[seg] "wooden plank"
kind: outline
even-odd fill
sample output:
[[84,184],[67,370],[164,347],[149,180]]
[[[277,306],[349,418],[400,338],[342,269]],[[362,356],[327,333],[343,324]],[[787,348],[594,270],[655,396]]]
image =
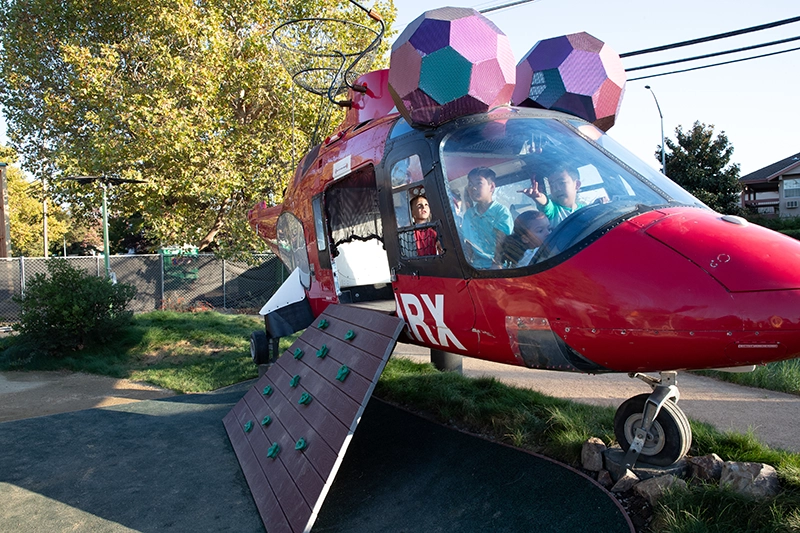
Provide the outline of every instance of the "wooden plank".
[[[276,531],[310,531],[339,467],[368,400],[404,325],[401,319],[367,310],[333,305],[319,318],[243,397],[226,416],[223,421],[263,521],[269,533]],[[343,382],[335,379],[342,365],[346,365],[351,371]],[[281,447],[276,458],[267,457],[273,442]],[[324,343],[329,352],[325,358],[316,357],[316,352]],[[302,437],[308,446],[303,450],[296,450],[295,445]],[[304,349],[304,355],[297,360],[294,356],[295,347]],[[300,404],[303,393],[310,394],[310,404]],[[316,327],[320,319],[328,320],[328,327],[321,329]],[[261,423],[265,416],[271,416],[271,423],[263,427]],[[356,334],[351,340],[345,340],[345,334],[351,330]],[[263,389],[270,386],[273,393],[264,396]],[[244,430],[246,422],[253,423],[249,431]],[[292,380],[296,375],[300,381],[293,386]]]
[[300,377],[299,385],[287,398],[291,401],[298,401],[303,391],[309,392],[316,400],[320,402],[341,422],[349,427],[353,413],[360,405],[337,390],[329,383],[319,378],[315,372],[304,365],[294,369],[294,375],[277,364],[273,367],[276,371],[272,378],[281,386],[287,385],[295,375]]
[[[349,431],[349,427],[347,427],[333,415],[323,406],[323,409],[312,410],[304,413],[304,418],[310,425],[314,427],[318,434],[322,437],[332,450],[337,450]],[[275,402],[269,403],[269,408],[278,416],[292,416],[293,407],[288,401]],[[272,383],[269,375],[265,375],[262,379],[266,378],[265,383],[272,384],[274,389],[277,389],[277,385]],[[263,386],[258,388],[258,392],[263,390]]]
[[[309,329],[303,336],[303,344],[311,348],[305,352],[309,355],[316,357],[316,352],[325,344],[329,350],[329,355],[325,357],[331,357],[340,364],[346,364],[352,371],[357,373],[370,381],[381,364],[381,358],[358,349],[358,354],[351,353],[354,347],[343,340],[337,339],[320,331]],[[342,352],[349,353],[346,359],[341,356]],[[300,344],[300,338],[295,344]]]
[[[287,464],[287,469],[292,473],[301,489],[308,485],[315,486],[319,483],[320,488],[323,484],[323,473],[328,472],[335,462],[337,454],[324,440],[310,424],[303,418],[301,413],[296,411],[288,413],[274,413],[273,422],[268,426],[262,428],[265,434],[278,431],[278,426],[291,437],[293,447],[301,437],[310,445],[303,453],[290,454],[298,459],[291,465]],[[263,416],[270,410],[258,393],[251,389],[245,396],[245,400],[256,415],[258,421],[263,420]],[[312,476],[310,472],[301,474],[306,467],[304,462],[310,462],[316,477]],[[280,402],[281,405],[291,405],[286,402]],[[300,478],[304,479],[304,485],[300,483]],[[314,401],[308,408],[312,408]]]
[[[257,465],[248,465],[251,471],[261,470],[265,478],[271,486],[276,499],[293,532],[303,531],[303,528],[298,526],[308,514],[309,507],[287,469],[279,454],[276,459],[271,459],[266,455],[271,443],[261,431],[252,431],[246,434],[246,438],[254,453]],[[241,428],[248,420],[252,420],[252,416],[243,401],[236,405],[245,405],[238,414],[237,418]],[[276,439],[282,450],[286,450],[289,446],[293,448],[294,444],[284,434]]]
[[[327,345],[330,349],[328,355],[322,359],[317,357],[307,365],[323,379],[327,381],[346,394],[357,403],[363,402],[370,387],[371,381],[380,365],[380,360],[348,346],[343,341],[341,345],[332,343]],[[356,371],[358,367],[362,369],[366,368],[359,364],[368,356],[371,361],[369,367],[372,371],[368,378]],[[343,364],[350,370],[344,381],[337,380],[337,376]],[[317,348],[309,347],[315,353]],[[310,345],[303,343],[304,347]],[[287,364],[286,369],[291,369]],[[354,361],[360,363],[355,365]]]
[[266,476],[258,463],[255,453],[252,448],[247,442],[246,437],[240,426],[236,413],[232,410],[224,419],[224,423],[238,460],[244,473],[263,523],[269,532],[291,532],[292,528],[286,516],[280,506]]
[[[349,306],[336,306],[327,310],[326,314],[331,317],[357,325],[361,328],[384,334],[390,337],[394,336],[392,332],[398,324],[397,317],[382,313]],[[401,320],[400,324],[402,328],[404,324]]]

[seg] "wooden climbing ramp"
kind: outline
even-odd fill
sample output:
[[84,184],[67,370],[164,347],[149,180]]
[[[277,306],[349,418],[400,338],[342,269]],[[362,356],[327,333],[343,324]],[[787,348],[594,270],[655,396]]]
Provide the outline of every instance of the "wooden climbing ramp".
[[310,531],[316,519],[368,401],[404,326],[402,319],[375,311],[340,305],[331,305],[268,370],[223,419],[224,424],[266,529],[270,533]]

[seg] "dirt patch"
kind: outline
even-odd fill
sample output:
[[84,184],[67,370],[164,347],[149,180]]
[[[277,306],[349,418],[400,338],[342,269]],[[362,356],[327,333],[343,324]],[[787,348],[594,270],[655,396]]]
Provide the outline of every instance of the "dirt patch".
[[55,372],[0,372],[0,422],[8,421],[132,402],[142,400],[158,399],[176,395],[173,391],[134,381],[87,374],[63,371]]

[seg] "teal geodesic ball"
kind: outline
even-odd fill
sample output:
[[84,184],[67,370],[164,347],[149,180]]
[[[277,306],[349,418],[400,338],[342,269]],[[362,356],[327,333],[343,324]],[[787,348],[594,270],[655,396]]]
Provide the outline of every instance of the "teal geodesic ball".
[[514,87],[515,75],[514,59],[508,38],[489,20],[473,9],[446,7],[426,12],[410,24],[394,43],[390,59],[389,90],[398,110],[411,125],[435,126],[460,116],[487,111],[491,108],[509,103]]
[[626,81],[626,74],[619,55],[605,43],[584,32],[538,41],[516,66],[516,86],[512,98],[512,105],[556,110],[574,115],[593,123],[605,132],[612,127],[620,107]]

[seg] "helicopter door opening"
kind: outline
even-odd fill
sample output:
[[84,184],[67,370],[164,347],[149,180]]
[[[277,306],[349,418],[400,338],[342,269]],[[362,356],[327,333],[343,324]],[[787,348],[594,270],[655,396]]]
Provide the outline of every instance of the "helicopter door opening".
[[374,167],[369,165],[341,178],[325,191],[325,205],[331,239],[331,266],[334,273],[337,294],[341,303],[350,303],[380,300],[393,300],[389,263],[384,245],[384,237],[375,178]]

